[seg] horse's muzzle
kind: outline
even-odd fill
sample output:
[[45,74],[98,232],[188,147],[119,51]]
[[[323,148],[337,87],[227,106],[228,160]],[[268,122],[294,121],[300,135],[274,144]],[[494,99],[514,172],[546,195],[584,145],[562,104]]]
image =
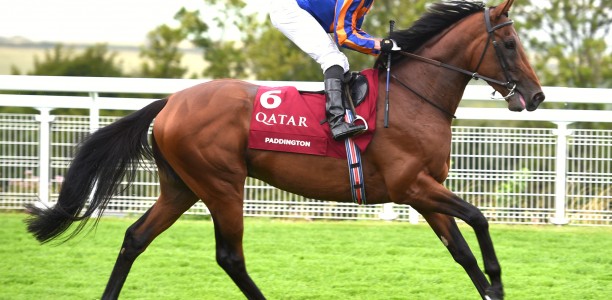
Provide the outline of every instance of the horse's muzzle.
[[508,105],[508,110],[516,112],[520,112],[526,109],[528,111],[532,111],[536,110],[543,101],[544,101],[545,97],[544,93],[540,91],[536,92],[531,98],[526,98],[522,91],[517,90],[513,96],[507,99]]
[[532,97],[531,101],[527,104],[526,108],[528,111],[532,111],[536,110],[539,106],[545,99],[545,94],[542,92],[538,92]]

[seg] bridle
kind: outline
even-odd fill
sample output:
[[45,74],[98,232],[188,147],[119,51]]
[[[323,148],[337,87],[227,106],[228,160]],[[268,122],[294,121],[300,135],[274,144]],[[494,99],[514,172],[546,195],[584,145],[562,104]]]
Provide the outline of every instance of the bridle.
[[[398,51],[401,55],[422,61],[423,62],[451,70],[470,76],[474,79],[481,79],[487,82],[503,86],[509,90],[508,94],[499,98],[494,97],[495,91],[493,92],[492,97],[494,99],[502,99],[506,100],[515,94],[516,84],[511,78],[506,57],[503,53],[495,36],[495,31],[503,27],[512,25],[515,21],[511,20],[492,26],[490,18],[490,8],[486,7],[484,11],[485,23],[488,36],[486,44],[476,68],[475,71],[470,71],[429,58],[403,51]],[[492,44],[506,80],[505,82],[479,74],[478,71],[484,59],[490,44]],[[438,105],[422,96],[407,85],[399,80],[398,76],[392,75],[390,76],[404,87],[408,89],[438,109],[455,118],[455,116],[439,107]]]
[[509,20],[505,22],[492,27],[490,19],[490,10],[487,6],[484,13],[485,17],[485,21],[488,37],[485,47],[475,71],[472,75],[475,79],[474,74],[478,74],[477,72],[484,58],[490,44],[493,44],[498,60],[500,63],[503,72],[506,78],[506,82],[504,83],[497,80],[480,76],[483,80],[505,86],[510,91],[507,95],[502,97],[506,99],[514,95],[516,87],[516,83],[512,80],[508,68],[508,64],[505,56],[501,50],[499,44],[496,39],[494,33],[498,29],[507,26],[511,25],[515,22],[513,20]]

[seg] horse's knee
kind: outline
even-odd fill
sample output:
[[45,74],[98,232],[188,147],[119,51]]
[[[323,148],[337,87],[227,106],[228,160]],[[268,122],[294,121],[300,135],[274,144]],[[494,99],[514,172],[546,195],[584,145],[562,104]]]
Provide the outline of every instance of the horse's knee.
[[470,226],[476,230],[488,230],[489,226],[488,219],[487,221],[486,217],[478,210],[468,216],[468,218],[466,221]]
[[449,242],[444,236],[440,236],[441,240],[448,250],[455,261],[459,264],[464,267],[469,267],[477,265],[477,261],[475,257],[469,249],[470,248],[464,248],[467,246],[461,246],[461,243]]

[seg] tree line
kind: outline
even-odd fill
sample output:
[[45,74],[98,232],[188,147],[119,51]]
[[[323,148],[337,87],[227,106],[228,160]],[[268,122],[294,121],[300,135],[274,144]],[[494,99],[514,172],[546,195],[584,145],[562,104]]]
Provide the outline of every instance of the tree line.
[[[147,34],[145,44],[140,47],[140,67],[129,74],[123,70],[117,53],[109,50],[108,45],[100,43],[78,52],[66,45],[58,44],[52,49],[46,51],[43,57],[35,57],[33,70],[25,71],[13,66],[12,73],[34,75],[173,78],[226,78],[299,81],[322,81],[322,73],[318,64],[300,50],[272,26],[267,16],[245,10],[246,0],[202,0],[201,8],[194,10],[180,9],[175,15],[175,25],[161,24]],[[561,0],[543,1],[517,0],[511,11],[512,18],[542,85],[594,88],[612,88],[612,39],[610,33],[612,22],[612,0]],[[371,35],[381,37],[388,35],[389,20],[396,20],[396,28],[407,28],[424,12],[431,1],[421,0],[377,0],[363,26]],[[183,53],[180,46],[188,42],[201,51],[205,67],[196,74],[188,74],[188,68],[182,63]],[[375,57],[346,50],[353,71],[373,67]],[[574,104],[569,108],[582,109],[603,109],[603,104]],[[607,124],[596,124],[595,128],[608,128]],[[460,121],[461,124],[473,125],[474,121]]]
[[[247,13],[245,0],[202,0],[202,8],[198,10],[181,9],[175,14],[176,26],[162,24],[148,32],[145,45],[140,48],[140,69],[130,74],[123,71],[116,52],[111,52],[106,44],[93,45],[78,53],[69,47],[61,44],[46,52],[42,58],[35,57],[33,70],[26,71],[13,67],[12,74],[72,76],[150,77],[159,78],[183,78],[187,76],[210,78],[254,78],[260,80],[295,80],[318,81],[322,78],[320,67],[296,47],[270,24],[268,18],[257,13]],[[609,37],[612,20],[612,0],[565,0],[541,1],[517,0],[511,12],[518,31],[543,85],[612,88],[612,50]],[[395,19],[397,28],[407,28],[424,12],[429,1],[419,0],[377,0],[363,27],[372,35],[382,37],[388,33],[388,20]],[[188,42],[202,51],[202,57],[206,66],[197,74],[187,74],[188,68],[180,62],[183,56],[179,45]],[[346,50],[353,69],[357,70],[372,67],[375,58]]]

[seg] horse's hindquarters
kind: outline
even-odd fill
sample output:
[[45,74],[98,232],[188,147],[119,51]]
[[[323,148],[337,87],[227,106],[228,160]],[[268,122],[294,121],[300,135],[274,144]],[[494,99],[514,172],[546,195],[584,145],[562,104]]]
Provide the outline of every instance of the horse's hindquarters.
[[245,156],[250,116],[252,108],[252,100],[256,86],[245,82],[234,80],[217,80],[195,86],[176,93],[171,96],[166,107],[156,118],[154,126],[154,137],[160,152],[171,167],[193,192],[206,202],[206,197],[224,190],[223,184],[228,184],[234,187],[242,186],[246,177],[246,169]]

